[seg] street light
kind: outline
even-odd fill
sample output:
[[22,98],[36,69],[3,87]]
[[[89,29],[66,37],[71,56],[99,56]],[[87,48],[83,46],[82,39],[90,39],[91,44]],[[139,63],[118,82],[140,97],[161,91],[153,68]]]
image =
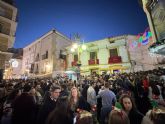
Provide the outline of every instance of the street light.
[[80,55],[83,50],[87,50],[85,49],[87,48],[85,44],[78,44],[76,43],[72,45],[71,52],[75,52],[77,50],[78,61],[77,62],[76,66],[78,67],[77,70],[77,76],[78,80],[79,78],[80,74],[79,76],[80,72],[80,65],[81,67]]

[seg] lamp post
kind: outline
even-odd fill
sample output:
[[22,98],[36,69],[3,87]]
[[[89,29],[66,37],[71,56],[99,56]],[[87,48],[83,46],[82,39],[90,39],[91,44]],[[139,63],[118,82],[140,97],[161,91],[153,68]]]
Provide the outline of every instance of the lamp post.
[[[76,64],[77,68],[76,73],[77,71],[77,78],[79,81],[80,73],[80,65],[81,67],[80,55],[83,50],[86,50],[86,45],[84,44],[80,44],[76,43],[72,45],[71,51],[73,54],[73,52],[77,52],[78,59]],[[77,50],[78,51],[76,51],[76,50]]]

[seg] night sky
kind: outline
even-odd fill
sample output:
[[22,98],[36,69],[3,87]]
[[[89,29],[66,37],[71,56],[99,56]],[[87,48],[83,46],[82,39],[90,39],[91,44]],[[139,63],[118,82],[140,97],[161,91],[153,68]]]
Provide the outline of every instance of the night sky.
[[54,28],[61,33],[69,37],[75,33],[79,33],[82,39],[86,42],[102,39],[108,37],[128,34],[132,34],[136,35],[144,31],[148,26],[147,18],[142,8],[139,4],[137,0],[16,0],[16,5],[18,9],[18,24],[16,32],[16,39],[14,47],[19,48],[24,47]]

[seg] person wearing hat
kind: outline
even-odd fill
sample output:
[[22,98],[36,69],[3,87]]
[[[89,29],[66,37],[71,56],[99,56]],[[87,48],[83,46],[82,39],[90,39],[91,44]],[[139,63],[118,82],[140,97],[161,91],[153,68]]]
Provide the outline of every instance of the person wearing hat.
[[37,124],[45,124],[45,122],[49,114],[55,109],[57,100],[60,94],[61,90],[62,89],[58,86],[52,86],[50,89],[50,91],[46,97],[42,106],[40,110],[39,111],[37,119]]

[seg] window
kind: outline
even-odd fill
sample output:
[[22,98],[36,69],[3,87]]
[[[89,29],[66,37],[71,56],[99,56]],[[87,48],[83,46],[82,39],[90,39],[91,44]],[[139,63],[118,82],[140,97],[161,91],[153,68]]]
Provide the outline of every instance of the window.
[[36,57],[36,61],[39,61],[39,52]]
[[31,64],[30,73],[33,73],[34,68],[34,64]]
[[90,59],[95,59],[93,60],[97,59],[97,57],[96,52],[90,52]]
[[78,55],[76,53],[74,56],[74,61],[78,61]]
[[110,49],[110,57],[117,56],[118,56],[117,48],[113,48],[115,49]]
[[48,51],[46,51],[46,58],[48,58]]

